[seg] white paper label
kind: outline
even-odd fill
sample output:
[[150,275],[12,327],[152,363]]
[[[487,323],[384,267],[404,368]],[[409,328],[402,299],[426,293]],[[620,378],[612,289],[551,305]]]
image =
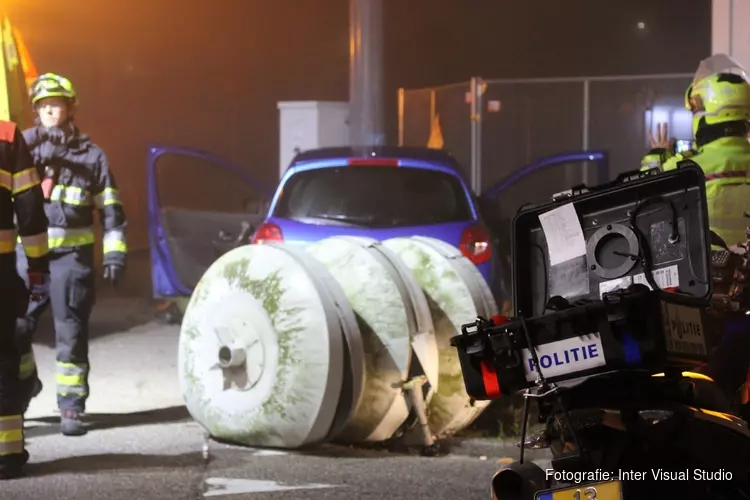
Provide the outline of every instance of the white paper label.
[[696,308],[662,302],[662,310],[667,351],[678,353],[698,355],[703,355],[707,354],[701,314],[700,309]]
[[606,293],[614,291],[620,289],[625,289],[629,287],[632,283],[632,277],[628,276],[621,278],[607,281],[599,283],[599,291],[600,299]]
[[569,203],[540,215],[539,219],[547,242],[550,264],[553,266],[586,254],[586,245],[582,228],[573,204]]
[[[651,288],[646,279],[645,274],[642,273],[633,277],[629,276],[599,283],[599,292],[600,298],[606,293],[621,289],[625,289],[634,283],[646,285],[650,290]],[[679,286],[679,277],[678,266],[675,265],[653,271],[654,280],[661,289]]]
[[[673,265],[668,267],[659,269],[653,271],[654,282],[662,289],[670,287],[675,287],[679,286],[679,274],[677,265]],[[644,273],[634,276],[633,282],[637,284],[642,284],[648,286],[650,290],[651,288],[647,281]]]
[[[536,350],[543,375],[547,378],[560,376],[607,365],[602,346],[600,335],[596,333],[585,336],[576,337],[537,346]],[[523,349],[522,354],[526,380],[532,382],[536,380],[538,374],[529,349]]]

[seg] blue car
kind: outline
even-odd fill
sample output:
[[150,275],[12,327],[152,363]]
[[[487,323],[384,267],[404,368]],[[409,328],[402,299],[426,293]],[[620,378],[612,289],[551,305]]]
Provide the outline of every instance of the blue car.
[[[269,189],[252,180],[239,168],[209,154],[192,150],[156,146],[151,148],[149,162],[149,227],[151,239],[152,277],[155,298],[164,298],[188,295],[212,261],[234,244],[242,221],[253,225],[252,243],[271,241],[303,245],[336,235],[365,236],[381,240],[402,236],[422,235],[439,239],[455,246],[475,264],[499,300],[507,297],[505,290],[510,277],[506,274],[509,261],[508,226],[514,213],[499,218],[497,202],[508,188],[530,173],[546,167],[574,162],[595,161],[600,167],[600,174],[606,178],[606,154],[599,152],[572,153],[544,159],[524,167],[494,186],[479,198],[471,190],[460,166],[452,156],[441,150],[404,147],[376,147],[363,156],[350,148],[327,148],[302,152],[294,158],[271,198]],[[156,170],[159,157],[169,154],[190,155],[230,170],[247,183],[249,190],[271,199],[267,215],[258,213],[210,213],[162,207],[159,200]]]
[[481,217],[479,208],[456,160],[444,151],[416,148],[377,147],[367,156],[359,156],[350,148],[327,148],[300,153],[293,160],[278,186],[266,220],[253,235],[253,242],[272,241],[303,245],[336,235],[365,236],[380,240],[396,237],[418,235],[436,238],[455,246],[474,263],[488,282],[493,282],[500,269],[494,257],[490,234]]

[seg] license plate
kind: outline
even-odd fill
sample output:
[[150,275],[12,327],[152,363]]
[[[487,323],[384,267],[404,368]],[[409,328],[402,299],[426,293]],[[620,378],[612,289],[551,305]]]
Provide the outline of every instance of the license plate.
[[622,500],[622,490],[620,481],[608,481],[603,482],[580,485],[551,490],[537,492],[535,496],[535,500]]

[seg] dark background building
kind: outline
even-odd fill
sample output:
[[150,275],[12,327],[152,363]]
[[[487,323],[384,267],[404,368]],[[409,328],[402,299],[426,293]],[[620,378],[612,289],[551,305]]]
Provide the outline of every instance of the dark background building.
[[[12,22],[21,30],[40,72],[55,71],[70,77],[80,93],[80,125],[107,150],[127,201],[132,222],[131,246],[145,247],[145,161],[148,143],[166,143],[204,149],[229,158],[272,185],[278,176],[278,100],[346,100],[348,96],[348,0],[215,0],[211,2],[188,0],[67,0],[63,2],[16,0],[8,7]],[[516,1],[512,0],[385,0],[385,74],[389,138],[396,141],[396,88],[426,86],[465,80],[472,76],[495,78],[693,72],[699,59],[710,54],[711,0],[617,0]],[[184,170],[195,186],[208,184],[212,170]]]

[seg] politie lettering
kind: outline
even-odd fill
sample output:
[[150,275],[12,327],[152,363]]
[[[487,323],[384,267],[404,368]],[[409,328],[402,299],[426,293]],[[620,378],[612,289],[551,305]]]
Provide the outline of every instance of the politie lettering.
[[[551,355],[547,354],[539,356],[539,362],[543,370],[552,366],[561,366],[593,358],[599,357],[598,346],[594,343],[583,346],[564,350],[564,351],[552,353]],[[529,371],[532,372],[535,370],[534,361],[531,357],[528,361],[529,365]]]

